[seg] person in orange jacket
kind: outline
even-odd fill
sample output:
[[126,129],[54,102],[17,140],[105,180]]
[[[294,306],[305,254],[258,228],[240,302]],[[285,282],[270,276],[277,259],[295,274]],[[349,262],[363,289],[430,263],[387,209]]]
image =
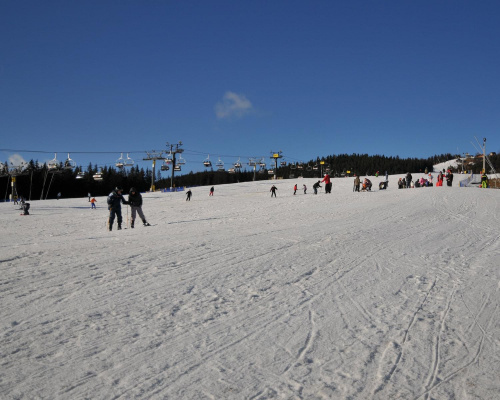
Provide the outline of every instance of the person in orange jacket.
[[91,204],[91,209],[96,209],[96,205],[94,204],[98,201],[94,198],[96,197],[93,198],[90,200]]

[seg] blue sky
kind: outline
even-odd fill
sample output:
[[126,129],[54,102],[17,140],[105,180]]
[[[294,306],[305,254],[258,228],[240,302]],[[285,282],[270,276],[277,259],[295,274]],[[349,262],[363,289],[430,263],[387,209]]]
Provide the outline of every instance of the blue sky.
[[272,151],[282,150],[286,162],[305,161],[330,154],[363,153],[405,157],[428,157],[434,154],[476,152],[474,136],[487,138],[487,151],[500,151],[500,78],[499,25],[500,1],[260,1],[6,1],[0,2],[0,162],[16,156],[44,161],[54,158],[64,160],[68,152],[79,165],[112,165],[124,152],[145,168],[152,163],[141,161],[146,151],[167,149],[166,143],[182,142],[187,162],[182,172],[203,170],[202,161],[210,154],[211,161],[221,159],[227,168],[239,158],[245,163],[249,157],[270,157]]

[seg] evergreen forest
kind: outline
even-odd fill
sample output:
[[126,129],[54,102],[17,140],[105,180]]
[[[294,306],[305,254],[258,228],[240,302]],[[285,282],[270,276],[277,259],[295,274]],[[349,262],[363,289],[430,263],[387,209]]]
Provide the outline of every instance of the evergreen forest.
[[[125,168],[105,167],[101,169],[91,164],[84,170],[80,167],[65,169],[63,165],[55,170],[49,170],[46,164],[41,164],[32,160],[21,170],[9,170],[6,166],[0,173],[0,188],[5,191],[0,197],[0,202],[11,198],[13,189],[12,180],[14,178],[17,195],[29,200],[54,199],[59,192],[63,198],[87,197],[88,193],[94,196],[106,196],[117,186],[123,187],[126,194],[132,186],[141,192],[149,191],[154,181],[155,190],[178,190],[188,186],[208,186],[241,182],[272,179],[275,172],[278,179],[285,179],[301,177],[308,178],[320,178],[325,171],[335,177],[361,176],[384,175],[386,171],[389,175],[409,172],[423,172],[427,170],[433,173],[433,165],[460,157],[450,154],[437,155],[425,159],[419,158],[404,158],[362,154],[339,154],[316,159],[302,164],[287,164],[272,171],[250,167],[244,165],[242,169],[229,171],[225,170],[221,171],[211,168],[201,172],[190,172],[186,174],[176,173],[172,182],[171,171],[163,174],[157,170],[154,177],[152,170],[137,167]],[[483,159],[477,156],[463,161],[453,172],[460,172],[464,170],[481,174]],[[500,156],[492,153],[489,158],[496,171],[500,171]]]

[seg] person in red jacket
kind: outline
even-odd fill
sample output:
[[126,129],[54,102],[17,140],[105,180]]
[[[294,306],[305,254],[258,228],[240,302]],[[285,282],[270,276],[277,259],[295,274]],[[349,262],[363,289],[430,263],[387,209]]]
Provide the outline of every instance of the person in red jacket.
[[320,181],[325,183],[325,193],[331,193],[331,190],[332,184],[330,180],[330,178],[328,174],[325,174],[325,175],[322,181]]

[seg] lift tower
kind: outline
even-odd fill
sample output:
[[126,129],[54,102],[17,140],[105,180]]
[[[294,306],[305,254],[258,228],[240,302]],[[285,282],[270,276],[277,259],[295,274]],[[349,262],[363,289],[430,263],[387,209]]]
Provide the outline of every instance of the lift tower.
[[181,148],[182,144],[181,140],[176,144],[170,144],[168,141],[166,144],[167,148],[170,148],[168,153],[172,155],[172,166],[171,185],[171,189],[173,189],[174,185],[174,177],[176,162],[176,154],[178,153],[180,154],[184,152],[184,149]]
[[277,178],[278,159],[282,158],[282,151],[274,152],[271,151],[272,156],[269,158],[274,159],[274,165],[275,163],[274,170],[274,180],[278,179]]
[[155,186],[154,182],[155,176],[155,165],[157,160],[164,159],[163,151],[157,152],[154,150],[150,152],[146,152],[147,155],[148,156],[142,159],[146,161],[151,160],[153,161],[152,168],[152,179],[150,191],[154,192],[155,190]]

